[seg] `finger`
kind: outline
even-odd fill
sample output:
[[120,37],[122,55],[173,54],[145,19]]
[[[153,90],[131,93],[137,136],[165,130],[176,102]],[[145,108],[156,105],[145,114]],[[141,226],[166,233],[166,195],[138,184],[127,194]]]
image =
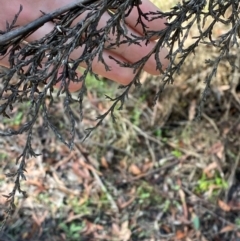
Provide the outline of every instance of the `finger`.
[[[154,41],[150,41],[146,46],[146,40],[144,41],[138,41],[139,45],[137,44],[133,44],[129,45],[129,43],[123,44],[122,43],[119,47],[112,48],[110,52],[122,57],[125,60],[130,63],[134,63],[140,60],[144,57],[146,56],[152,51],[156,44]],[[160,71],[157,69],[155,57],[156,56],[152,55],[151,56],[147,61],[143,68],[143,70],[144,70],[153,75],[159,75]],[[169,63],[169,60],[165,58],[168,54],[168,52],[166,48],[162,48],[158,54],[159,54],[160,61],[162,65],[162,70],[166,69]],[[106,12],[105,14],[103,14],[98,24],[97,29],[99,30],[104,28],[111,18]],[[109,40],[105,43],[105,47],[106,47],[110,44],[115,44],[116,42],[117,37],[117,33],[112,34],[111,30],[108,36]],[[141,35],[136,31],[130,27],[127,27],[127,36],[130,38],[134,38],[131,36],[136,36],[141,37]],[[82,14],[78,20],[84,19],[87,15],[89,11],[87,11]],[[123,37],[120,40],[120,42],[127,39]],[[156,29],[156,26],[152,26],[155,27]]]
[[[140,45],[134,44],[128,45],[130,44],[121,44],[120,46],[113,49],[109,52],[113,53],[129,63],[134,63],[140,60],[147,55],[152,51],[156,44],[154,41],[150,41],[146,46],[145,41],[138,41]],[[128,37],[132,38],[132,34],[133,35],[141,37],[140,32],[143,30],[139,24],[134,30],[134,25],[136,22],[138,16],[137,7],[134,8],[130,15],[126,20],[128,24],[133,27],[128,27],[128,34],[127,32]],[[147,61],[142,69],[153,75],[159,75],[160,71],[157,69],[155,57],[153,54]],[[149,22],[144,19],[144,23],[148,26],[150,30],[160,30],[166,27],[165,24],[165,19],[159,19],[155,21]],[[169,63],[169,60],[165,58],[168,54],[168,50],[165,48],[161,48],[159,55],[160,61],[162,65],[162,70],[166,69]],[[142,5],[139,6],[142,8],[143,12],[147,12],[151,11],[155,12],[159,10],[156,6],[149,1],[148,0],[144,0]],[[98,24],[97,29],[99,30],[105,27],[110,18],[109,14],[105,13],[102,16]],[[112,43],[112,44],[116,43],[117,33],[113,35],[111,31],[108,36],[111,40],[105,43],[105,47]],[[80,21],[86,18],[89,11],[86,11],[72,23],[75,24]],[[121,38],[120,41],[125,39]]]
[[[98,57],[95,58],[93,62],[93,71],[97,74],[101,75],[109,79],[115,80],[119,83],[123,84],[127,84],[134,78],[133,70],[129,68],[125,68],[121,67],[113,60],[109,59],[108,55],[113,55],[113,57],[122,62],[126,62],[126,60],[131,63],[135,62],[139,60],[150,52],[155,45],[155,43],[151,42],[146,46],[144,42],[141,42],[141,47],[137,45],[132,45],[128,46],[127,44],[122,45],[118,48],[116,48],[111,51],[106,51],[103,55],[106,62],[110,67],[111,71],[106,71],[105,66],[101,63],[97,61]],[[51,31],[54,27],[53,23],[47,22],[43,27],[39,29],[39,31],[30,36],[28,39],[30,41],[37,39],[42,36]],[[154,56],[151,56],[145,65],[144,70],[151,74],[156,75],[161,74],[156,68],[156,62]],[[160,53],[160,60],[162,63],[164,70],[168,64],[168,60],[165,58],[168,53],[166,49],[162,49]],[[110,17],[108,14],[104,14],[101,19],[98,28],[103,28]],[[71,54],[71,58],[75,59],[80,57],[82,53],[82,48],[77,49]],[[129,29],[129,37],[132,34],[139,35],[133,30]],[[114,42],[116,37],[111,34],[110,37],[113,40],[110,42]],[[83,19],[87,12],[81,15],[80,19]],[[80,66],[86,67],[84,63]]]
[[[110,79],[114,79],[118,82],[122,84],[126,84],[130,82],[134,76],[132,69],[127,69],[121,67],[108,57],[109,54],[114,55],[115,58],[122,62],[127,60],[130,62],[134,62],[138,60],[150,51],[154,45],[154,43],[150,43],[147,47],[143,46],[140,51],[140,49],[133,45],[129,47],[127,46],[121,46],[120,48],[113,50],[113,53],[107,52],[104,53],[104,58],[107,64],[110,66],[111,70],[106,72],[105,67],[102,63],[98,63],[97,56],[93,62],[93,71],[105,77]],[[27,40],[30,41],[38,39],[51,31],[54,27],[53,23],[48,22],[42,27],[28,38]],[[152,74],[158,74],[160,73],[155,71],[156,65],[153,55],[145,66],[145,70]],[[100,27],[105,24],[107,19],[109,17],[106,13],[100,22]],[[72,54],[73,57],[78,58],[81,54],[80,48],[78,51],[74,51]],[[160,56],[164,59],[168,51],[163,50]],[[58,3],[62,4],[66,1],[60,1]],[[45,6],[41,6],[43,10]],[[124,56],[118,56],[122,54]],[[133,29],[131,32],[134,33]]]
[[[98,55],[94,58],[92,64],[92,68],[93,72],[102,76],[109,79],[119,83],[125,85],[132,81],[135,75],[135,74],[132,68],[122,67],[112,59],[108,56],[110,56],[114,57],[117,61],[121,62],[125,62],[127,60],[125,60],[120,56],[108,51],[104,51],[102,56],[106,64],[110,69],[110,71],[106,71],[105,65],[100,61],[98,59]],[[83,47],[76,49],[71,55],[71,58],[75,59],[80,57],[81,56],[83,51]],[[87,67],[86,63],[82,63],[79,65],[87,69]]]
[[[136,7],[134,7],[129,16],[125,19],[127,24],[133,29],[139,33],[139,34],[143,35],[143,29],[141,25],[142,24],[137,24],[138,19],[139,17],[138,8]],[[141,19],[144,24],[148,27],[147,30],[158,31],[162,30],[162,29],[166,28],[167,19],[166,18],[162,18],[156,19],[152,21],[148,21],[148,20],[142,17]],[[142,11],[143,13],[156,12],[161,10],[158,7],[148,0],[142,0],[142,4],[138,6]],[[156,39],[158,37],[154,38],[153,36],[152,40]]]
[[[109,67],[111,71],[106,71],[105,65],[99,61],[98,60],[98,55],[94,58],[92,64],[92,68],[93,72],[104,77],[115,81],[121,84],[127,84],[133,79],[135,75],[132,68],[128,68],[119,66],[114,60],[109,58],[110,55],[120,62],[126,62],[126,58],[125,60],[122,56],[120,56],[115,53],[105,50],[103,53],[103,58],[105,62]],[[38,39],[51,31],[54,27],[53,23],[48,22],[36,33],[35,33],[28,37],[27,41],[33,41],[37,39]],[[70,58],[72,59],[76,59],[81,57],[83,53],[84,49],[84,45],[76,49],[70,54]],[[86,63],[81,63],[80,66],[85,68],[87,67]]]
[[[154,41],[150,41],[147,45],[146,43],[146,39],[145,41],[138,41],[139,45],[137,44],[133,44],[125,43],[127,44],[122,44],[118,47],[111,49],[111,52],[120,56],[126,60],[131,63],[134,63],[140,60],[144,57],[146,56],[152,51],[156,44]],[[156,56],[152,55],[151,56],[147,61],[143,68],[144,70],[153,75],[159,75],[160,71],[157,69],[155,57]],[[166,48],[162,48],[158,54],[159,54],[160,61],[162,65],[162,70],[166,69],[169,63],[169,61],[166,57],[168,53],[167,49]],[[99,21],[98,29],[104,28],[105,24],[109,21],[111,17],[107,14],[104,14],[101,18],[100,23]],[[133,29],[129,27],[128,26],[127,32],[127,36],[131,39],[133,35],[141,37],[140,34]],[[117,33],[113,35],[111,31],[108,37],[109,37],[110,40],[105,44],[105,48],[107,45],[116,43]],[[121,41],[126,39],[122,37],[120,40]]]

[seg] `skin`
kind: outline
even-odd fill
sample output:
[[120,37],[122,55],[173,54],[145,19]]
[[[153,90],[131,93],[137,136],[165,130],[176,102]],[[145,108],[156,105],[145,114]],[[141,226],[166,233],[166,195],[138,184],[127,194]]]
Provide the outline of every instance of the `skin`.
[[[121,67],[108,57],[110,54],[120,61],[136,62],[152,50],[155,45],[155,39],[151,39],[150,43],[146,46],[144,41],[141,46],[135,45],[122,45],[118,48],[110,51],[105,51],[103,56],[107,64],[111,67],[111,71],[106,71],[104,65],[96,59],[93,62],[93,69],[95,73],[117,82],[124,85],[129,83],[133,79],[134,75],[131,69]],[[11,0],[11,4],[7,4],[5,0],[0,0],[1,7],[0,8],[0,29],[4,30],[6,25],[6,21],[11,22],[18,11],[20,4],[23,6],[23,10],[16,24],[20,26],[23,26],[36,19],[41,16],[40,10],[47,13],[68,4],[70,0]],[[138,15],[136,7],[126,19],[126,22],[128,26],[128,34],[134,33],[136,35],[143,35],[142,30],[140,25],[135,26]],[[49,22],[25,40],[29,42],[40,38],[44,36],[54,28],[54,23]],[[144,23],[148,26],[150,30],[160,30],[165,28],[166,19],[159,19],[149,22],[144,19]],[[153,55],[144,66],[145,71],[153,75],[159,75],[160,73],[156,69],[156,63]],[[141,8],[143,12],[147,12],[151,11],[155,12],[159,9],[152,3],[148,0],[142,0]],[[166,48],[162,48],[160,55],[160,59],[164,69],[166,68],[169,62],[165,57],[168,53]],[[77,48],[72,54],[71,58],[76,58],[81,55],[83,48]],[[109,18],[109,14],[104,14],[99,24],[99,28],[103,26]],[[8,66],[8,56],[0,59],[0,65]],[[79,84],[72,83],[70,87],[71,91],[75,91],[81,87]],[[86,13],[81,16],[76,21],[80,20],[85,17]],[[114,36],[111,35],[112,41],[114,41]],[[81,67],[87,67],[82,64]]]

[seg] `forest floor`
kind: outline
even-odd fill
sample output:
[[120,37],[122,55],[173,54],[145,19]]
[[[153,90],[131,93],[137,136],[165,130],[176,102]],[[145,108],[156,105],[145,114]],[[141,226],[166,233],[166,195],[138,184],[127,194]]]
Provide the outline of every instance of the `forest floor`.
[[[79,126],[79,133],[72,151],[56,139],[53,133],[44,131],[41,116],[35,130],[34,148],[42,155],[35,158],[29,158],[27,164],[26,181],[21,181],[22,189],[27,191],[27,199],[18,193],[15,200],[16,210],[8,220],[0,235],[0,241],[58,241],[101,240],[118,241],[199,240],[203,241],[240,240],[240,234],[240,119],[240,83],[232,85],[233,72],[227,62],[222,62],[204,104],[200,120],[195,118],[204,87],[204,80],[209,71],[203,62],[207,55],[215,56],[214,50],[201,48],[192,59],[188,60],[172,85],[167,86],[157,103],[153,106],[153,100],[161,82],[161,77],[154,77],[143,74],[141,89],[132,89],[127,102],[122,111],[116,112],[117,120],[114,124],[109,116],[85,141],[81,142],[83,130],[96,124],[95,118],[110,108],[111,102],[105,98],[104,94],[114,96],[120,92],[117,85],[106,80],[98,81],[91,77],[87,79],[88,89],[87,96],[84,101],[84,120]],[[21,153],[25,143],[25,135],[0,139],[0,171],[1,194],[8,194],[13,188],[14,180],[5,177],[5,173],[16,170],[16,157]],[[24,122],[27,104],[13,110],[12,119],[0,118],[1,128],[18,128]],[[64,116],[64,110],[62,101],[57,101],[52,111],[56,124],[67,137],[69,122]],[[7,206],[5,197],[0,196],[0,219],[4,219],[4,211]]]

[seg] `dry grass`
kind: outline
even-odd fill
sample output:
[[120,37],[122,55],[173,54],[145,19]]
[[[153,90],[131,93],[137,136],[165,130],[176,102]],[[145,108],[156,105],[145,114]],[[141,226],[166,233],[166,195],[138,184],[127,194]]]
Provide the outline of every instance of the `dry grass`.
[[179,2],[178,0],[173,0],[163,1],[155,0],[151,0],[151,2],[152,2],[162,10],[164,11],[168,10]]

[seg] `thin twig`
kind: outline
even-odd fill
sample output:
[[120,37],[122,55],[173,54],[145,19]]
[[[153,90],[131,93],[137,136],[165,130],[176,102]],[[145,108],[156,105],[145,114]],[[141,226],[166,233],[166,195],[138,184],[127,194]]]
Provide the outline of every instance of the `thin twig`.
[[[99,185],[101,189],[105,194],[107,197],[107,198],[111,204],[113,210],[118,213],[119,211],[119,209],[116,203],[111,195],[108,191],[106,187],[96,171],[95,172],[95,168],[92,168],[91,171],[95,179]],[[90,165],[91,163],[90,159],[89,161],[88,153],[84,151],[83,150],[81,146],[77,144],[76,145],[77,148],[81,154]]]
[[[225,202],[229,201],[228,200],[228,198],[229,192],[233,185],[235,184],[236,180],[235,176],[237,168],[240,162],[240,151],[239,151],[235,161],[233,160],[232,160],[234,163],[231,169],[231,172],[227,182],[228,183],[228,187],[225,193]],[[230,155],[229,155],[230,157],[232,156]],[[228,151],[227,152],[228,154]]]

